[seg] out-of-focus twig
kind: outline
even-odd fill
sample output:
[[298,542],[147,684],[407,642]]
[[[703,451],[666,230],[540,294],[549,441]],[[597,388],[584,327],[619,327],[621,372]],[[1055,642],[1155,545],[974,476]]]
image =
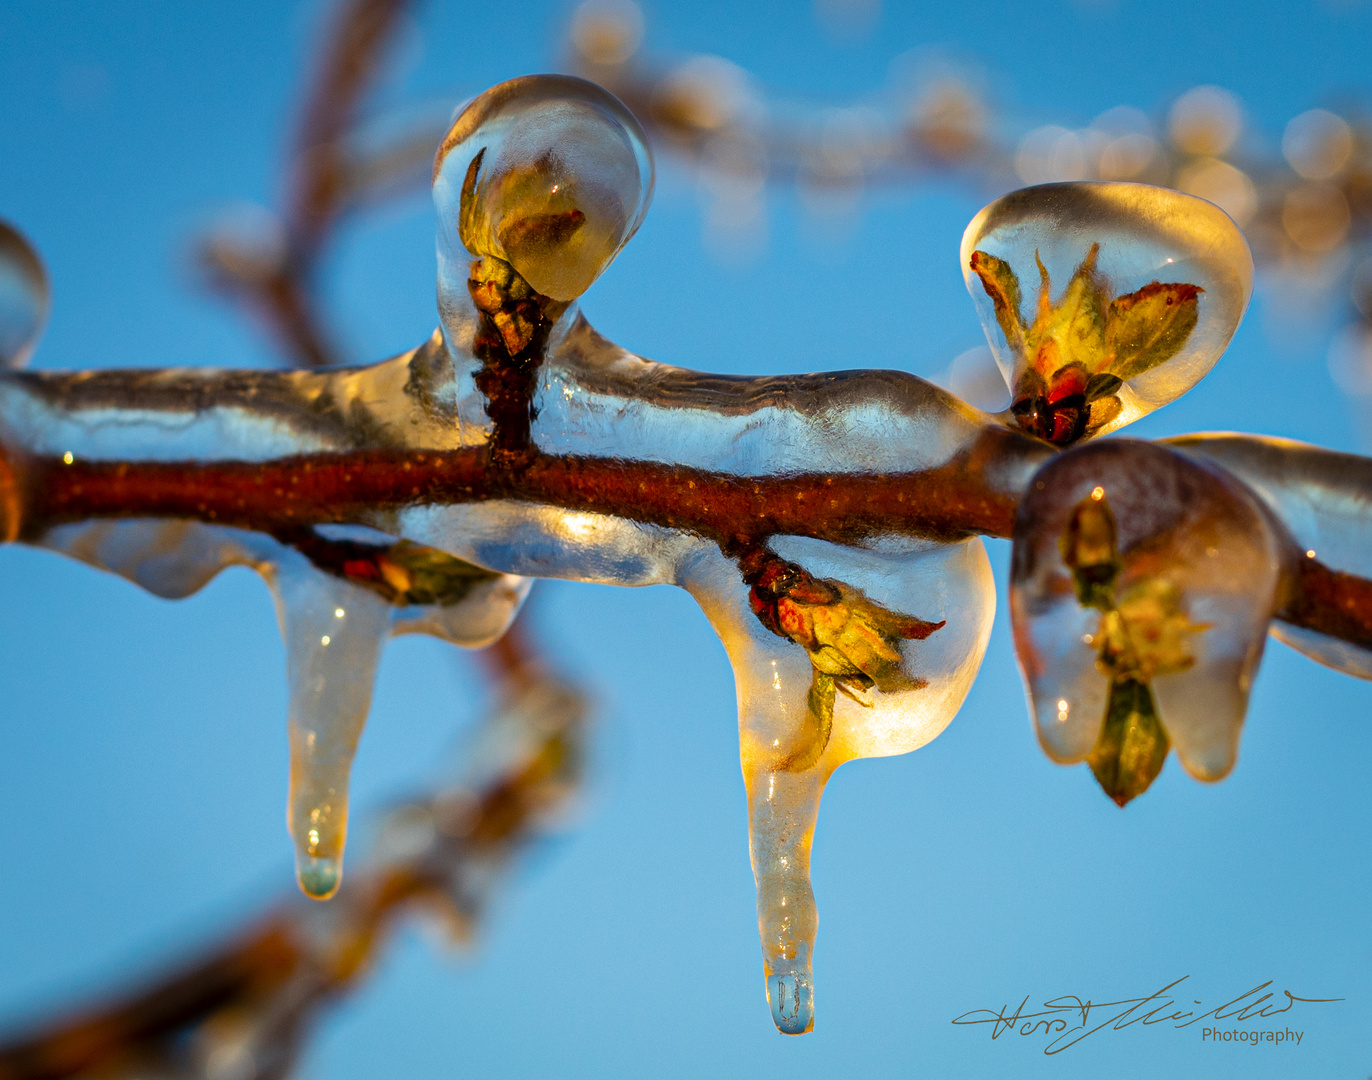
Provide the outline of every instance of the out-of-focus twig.
[[490,668],[501,702],[494,716],[477,735],[462,782],[395,805],[383,818],[374,853],[329,902],[321,905],[295,895],[200,960],[145,987],[0,1045],[0,1080],[43,1080],[95,1076],[112,1079],[277,1080],[288,1075],[320,1014],[360,984],[400,921],[420,913],[438,916],[459,940],[469,937],[503,871],[561,817],[580,784],[586,713],[583,695],[544,670],[525,634],[516,628],[493,653]]
[[1249,128],[1239,98],[1218,86],[1200,86],[1180,95],[1157,117],[1129,107],[1116,107],[1087,122],[1066,116],[1048,124],[1012,114],[982,90],[982,82],[967,65],[910,52],[894,64],[888,86],[862,100],[835,105],[791,103],[761,87],[747,71],[715,55],[666,60],[643,49],[644,16],[633,0],[585,0],[570,23],[565,50],[572,70],[609,88],[637,114],[655,144],[698,171],[708,241],[726,258],[757,246],[746,238],[765,224],[764,184],[793,184],[802,191],[802,203],[822,212],[855,212],[865,189],[953,182],[990,196],[1024,184],[1084,180],[1138,181],[1187,191],[1218,204],[1244,229],[1278,316],[1342,318],[1346,323],[1330,354],[1331,374],[1344,391],[1372,403],[1372,115],[1367,101],[1349,100],[1338,108],[1310,108],[1293,117],[1275,140]]
[[349,0],[340,14],[333,37],[326,46],[322,62],[306,98],[296,138],[285,217],[295,251],[308,258],[316,255],[327,237],[342,206],[347,188],[344,144],[356,124],[360,105],[381,69],[381,55],[411,0]]
[[[337,346],[317,305],[315,282],[321,258],[341,216],[358,200],[360,175],[349,144],[359,120],[360,107],[382,67],[382,55],[411,0],[348,0],[341,10],[305,100],[290,157],[284,205],[280,220],[259,222],[256,236],[221,228],[200,244],[199,258],[213,286],[250,308],[269,328],[292,361],[303,366],[323,366],[339,362]],[[409,140],[364,164],[371,184],[386,183],[395,169],[394,154],[410,154]]]

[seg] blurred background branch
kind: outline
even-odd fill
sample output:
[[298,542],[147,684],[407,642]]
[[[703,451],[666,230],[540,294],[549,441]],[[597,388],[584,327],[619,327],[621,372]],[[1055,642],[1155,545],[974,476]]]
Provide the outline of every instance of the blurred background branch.
[[0,1046],[0,1076],[8,1080],[55,1080],[69,1076],[270,1080],[288,1076],[320,1014],[368,976],[401,920],[419,914],[438,921],[456,942],[469,941],[496,885],[514,860],[561,819],[581,784],[586,715],[582,694],[543,668],[521,622],[483,654],[496,701],[490,718],[473,739],[457,781],[398,803],[382,815],[372,852],[330,902],[322,905],[295,894],[198,960],[101,1005],[55,1020]]

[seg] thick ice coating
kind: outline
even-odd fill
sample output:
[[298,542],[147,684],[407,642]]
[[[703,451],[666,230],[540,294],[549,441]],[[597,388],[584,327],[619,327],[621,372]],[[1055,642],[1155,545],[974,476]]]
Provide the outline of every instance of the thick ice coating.
[[[141,520],[81,520],[20,535],[115,570],[166,596],[188,592],[231,563],[254,565],[277,590],[290,668],[292,764],[290,819],[305,890],[325,897],[337,883],[346,832],[346,782],[383,638],[412,628],[475,644],[501,632],[534,575],[630,585],[672,583],[690,590],[726,646],[738,685],[740,743],[768,998],[779,1030],[800,1034],[813,1024],[817,914],[809,881],[810,850],[823,784],[843,761],[912,751],[936,736],[960,707],[982,659],[994,610],[992,580],[976,529],[1005,533],[1015,501],[1056,450],[899,371],[855,371],[770,378],[719,377],[651,362],[603,339],[573,302],[631,234],[645,207],[652,170],[636,128],[614,99],[580,81],[541,76],[495,88],[463,113],[437,162],[440,331],[418,349],[367,368],[295,373],[192,370],[0,375],[0,440],[19,481],[92,476],[196,520],[146,512]],[[1086,757],[1122,791],[1171,743],[1194,774],[1216,779],[1230,768],[1248,689],[1274,602],[1278,546],[1257,503],[1235,484],[1171,451],[1118,443],[1057,456],[1021,504],[1014,588],[1016,632],[1046,747],[1063,761]],[[1080,185],[1060,190],[1066,239],[1046,233],[1042,214],[982,214],[986,258],[1017,261],[1028,236],[1044,263],[1044,322],[1004,324],[1062,352],[1079,345],[1072,296],[1131,318],[1100,338],[1141,368],[1105,371],[1095,390],[1122,403],[1105,428],[1199,377],[1238,322],[1249,284],[1228,232],[1212,219],[1212,248],[1175,246],[1179,277],[1160,277],[1161,237],[1188,235],[1183,217],[1208,205]],[[1163,337],[1182,343],[1159,362],[1148,328],[1170,300],[1195,314],[1164,317]],[[931,515],[925,492],[955,508]],[[993,287],[1010,279],[985,263]],[[130,513],[122,500],[96,515]]]
[[1209,371],[1233,337],[1252,294],[1252,258],[1242,232],[1221,209],[1195,196],[1142,184],[1096,182],[1051,184],[1014,191],[985,207],[968,226],[961,245],[961,267],[993,351],[1014,397],[1003,420],[1061,446],[1114,430],[1180,396]]
[[605,269],[642,222],[653,187],[653,167],[640,124],[618,100],[595,84],[569,76],[542,75],[519,78],[496,86],[473,101],[457,119],[439,151],[435,166],[434,192],[440,215],[440,250],[451,257],[459,250],[508,262],[539,294],[561,302],[579,297]]
[[26,363],[46,323],[50,300],[47,276],[41,260],[23,235],[0,219],[0,368],[20,368]]
[[[1372,579],[1372,462],[1365,457],[1333,451],[1287,439],[1238,434],[1196,434],[1166,441],[1184,455],[1216,463],[1245,483],[1274,512],[1295,542],[1294,558],[1316,560],[1334,571]],[[1372,678],[1372,651],[1352,643],[1279,621],[1272,624],[1272,635],[1317,661],[1342,672],[1364,678]]]
[[[1015,400],[1003,417],[989,417],[929,383],[896,371],[850,371],[771,378],[716,376],[651,362],[604,339],[580,316],[575,303],[638,228],[653,187],[652,161],[637,121],[611,94],[577,78],[538,75],[495,86],[460,114],[435,159],[440,329],[421,347],[370,367],[305,372],[162,370],[0,374],[0,535],[63,551],[169,597],[188,595],[228,565],[252,566],[274,590],[287,653],[292,774],[288,816],[302,889],[322,899],[339,887],[347,829],[349,776],[385,638],[413,630],[476,646],[500,636],[537,575],[625,585],[676,584],[692,593],[724,644],[733,668],[767,999],[778,1030],[797,1035],[813,1027],[818,916],[808,870],[818,808],[827,779],[847,760],[911,752],[939,735],[964,701],[990,637],[995,590],[978,531],[1006,535],[1018,499],[1011,598],[1016,642],[1044,748],[1059,762],[1084,760],[1121,804],[1148,787],[1171,746],[1194,776],[1217,780],[1234,765],[1238,735],[1290,541],[1260,500],[1227,473],[1192,459],[1224,457],[1303,538],[1349,551],[1339,515],[1366,515],[1331,463],[1311,458],[1299,485],[1265,458],[1266,445],[1102,443],[1060,453],[1055,448],[1114,429],[1177,396],[1207,372],[1234,333],[1251,293],[1251,260],[1241,234],[1217,207],[1179,193],[1129,184],[1061,184],[1015,192],[984,209],[964,235],[962,267]],[[0,360],[23,359],[47,310],[42,268],[16,233],[0,231]]]
[[1062,454],[1037,473],[1018,509],[1013,550],[1011,608],[1016,646],[1042,746],[1059,763],[1088,760],[1102,785],[1121,805],[1145,789],[1157,773],[1170,744],[1192,776],[1218,781],[1232,769],[1251,684],[1276,604],[1283,545],[1256,499],[1226,475],[1157,445],[1120,440],[1090,445]]
[[[799,1034],[813,1024],[813,956],[817,920],[807,867],[819,800],[826,780],[844,760],[909,752],[935,737],[956,713],[976,673],[990,632],[995,596],[984,550],[963,524],[903,526],[914,513],[906,484],[957,484],[974,475],[983,512],[1007,506],[1049,449],[1012,433],[935,386],[903,373],[874,371],[753,379],[706,375],[644,360],[599,337],[570,302],[604,267],[640,221],[651,184],[651,164],[636,126],[613,98],[578,80],[542,76],[496,87],[462,114],[437,161],[440,329],[422,348],[368,368],[325,372],[135,371],[0,377],[0,438],[13,460],[58,470],[114,461],[193,470],[318,467],[363,450],[395,470],[392,497],[351,502],[347,485],[329,502],[326,525],[298,526],[290,516],[266,535],[195,520],[74,521],[30,538],[123,574],[165,596],[193,591],[226,564],[254,565],[277,590],[290,667],[292,764],[290,819],[305,891],[324,897],[336,886],[346,829],[346,785],[383,636],[407,627],[471,642],[500,632],[523,596],[527,574],[632,585],[674,583],[691,591],[724,641],[737,676],[740,740],[768,995],[779,1029]],[[528,403],[499,401],[501,348],[532,392]],[[853,516],[839,544],[812,534],[819,514],[846,505]],[[565,505],[518,487],[522,481],[556,474],[570,486]],[[482,467],[494,474],[485,489],[420,482]],[[488,323],[525,302],[527,323],[493,335]],[[665,508],[639,514],[633,499],[650,496]],[[754,503],[774,525],[757,533]]]

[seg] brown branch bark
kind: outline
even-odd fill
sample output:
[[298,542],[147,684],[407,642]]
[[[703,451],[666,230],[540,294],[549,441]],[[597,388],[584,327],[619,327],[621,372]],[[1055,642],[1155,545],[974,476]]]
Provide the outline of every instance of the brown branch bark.
[[[1011,537],[1018,498],[989,482],[988,473],[1001,462],[1002,434],[990,431],[977,448],[943,466],[920,472],[892,474],[804,474],[775,477],[744,477],[652,462],[530,453],[525,466],[515,471],[493,463],[486,447],[443,451],[372,450],[302,456],[266,462],[65,462],[55,458],[29,460],[16,471],[0,456],[0,535],[30,539],[59,523],[104,517],[175,517],[225,524],[280,535],[310,524],[364,522],[375,512],[426,504],[454,504],[508,499],[608,515],[696,534],[718,543],[727,554],[736,555],[776,534],[797,535],[843,543],[886,532],[948,541],[976,534]],[[1372,582],[1303,557],[1289,575],[1286,600],[1276,618],[1372,649]]]
[[71,462],[53,457],[28,460],[21,470],[18,534],[30,538],[58,523],[106,517],[174,517],[231,525],[274,534],[301,525],[366,521],[372,513],[416,505],[453,504],[510,499],[610,515],[701,535],[734,552],[778,533],[845,542],[885,532],[947,540],[978,534],[1009,537],[1017,499],[988,482],[987,468],[1002,461],[996,451],[1014,436],[990,431],[977,449],[943,466],[918,472],[889,474],[801,474],[777,477],[749,477],[644,461],[530,453],[526,467],[515,471],[494,465],[486,447],[439,451],[377,449],[292,457],[264,462]]
[[1024,447],[1023,436],[988,427],[974,446],[940,467],[905,474],[815,473],[752,477],[648,461],[546,454],[531,440],[532,396],[554,303],[542,297],[511,299],[509,284],[481,278],[476,263],[470,287],[481,314],[475,344],[483,365],[476,376],[494,429],[486,446],[447,450],[369,449],[303,455],[267,461],[106,462],[50,457],[25,459],[15,470],[18,513],[11,513],[10,531],[31,538],[57,523],[103,517],[172,517],[214,522],[279,535],[313,524],[374,521],[374,514],[410,506],[516,500],[614,516],[700,535],[734,556],[777,533],[847,542],[884,532],[947,540],[978,534],[1011,536],[1017,495],[994,479]]
[[1282,621],[1372,650],[1372,580],[1332,569],[1315,559],[1300,557],[1288,586],[1288,598],[1275,616]]
[[[797,535],[844,544],[886,532],[946,541],[974,535],[1012,536],[1019,494],[997,481],[1023,447],[1023,437],[989,426],[972,446],[937,468],[897,474],[815,473],[752,477],[648,461],[544,453],[531,438],[533,389],[551,316],[546,297],[512,299],[507,286],[479,276],[477,262],[469,286],[482,314],[475,342],[482,366],[476,378],[494,428],[487,445],[450,450],[370,449],[296,456],[269,461],[93,462],[45,457],[9,463],[0,447],[0,537],[35,537],[58,523],[104,517],[186,518],[251,529],[294,542],[303,527],[328,523],[369,523],[379,513],[414,506],[514,500],[612,516],[702,536],[736,559],[775,535]],[[1303,558],[1287,572],[1284,603],[1277,618],[1366,647],[1372,646],[1372,582]]]
[[[16,468],[0,454],[0,537],[31,538],[60,523],[106,517],[170,517],[206,521],[287,536],[306,525],[367,521],[373,513],[416,505],[455,504],[507,499],[614,516],[703,536],[735,556],[777,534],[797,535],[844,543],[887,532],[948,541],[972,535],[1011,537],[1018,498],[989,481],[1012,434],[990,431],[973,451],[935,469],[899,474],[803,474],[775,477],[744,477],[675,465],[621,459],[549,455],[531,449],[522,469],[502,467],[483,446],[447,451],[371,450],[301,456],[265,462],[64,462],[57,458],[29,459]],[[1372,649],[1372,582],[1303,557],[1288,575],[1287,596],[1277,619]]]

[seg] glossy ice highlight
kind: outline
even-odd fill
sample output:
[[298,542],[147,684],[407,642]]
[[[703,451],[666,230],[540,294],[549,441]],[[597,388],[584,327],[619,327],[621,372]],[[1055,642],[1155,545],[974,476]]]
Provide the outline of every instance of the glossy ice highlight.
[[1088,760],[1105,790],[1122,805],[1146,789],[1161,767],[1170,745],[1192,776],[1212,782],[1233,768],[1248,696],[1279,596],[1284,544],[1257,499],[1224,472],[1200,466],[1175,452],[1152,444],[1118,440],[1081,447],[1056,458],[1036,474],[1017,514],[1011,580],[1011,610],[1017,653],[1028,688],[1039,738],[1046,752],[1060,763]]

